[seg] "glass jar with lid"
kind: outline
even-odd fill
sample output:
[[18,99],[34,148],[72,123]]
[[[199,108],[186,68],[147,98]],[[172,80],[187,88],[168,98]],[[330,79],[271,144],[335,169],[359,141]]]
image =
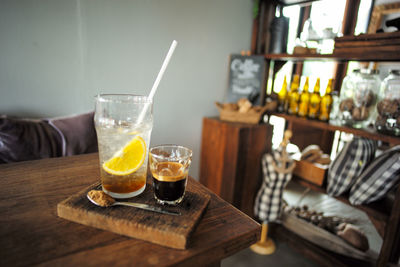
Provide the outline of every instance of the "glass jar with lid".
[[378,131],[399,136],[400,134],[400,70],[396,69],[397,70],[391,70],[388,76],[383,80],[379,96],[377,106],[376,104],[377,117],[375,121],[375,126]]
[[339,114],[341,124],[357,128],[365,128],[372,124],[377,95],[381,83],[378,70],[366,69],[361,69],[354,72],[349,78],[344,80],[340,95]]
[[347,125],[352,125],[352,111],[354,104],[353,98],[354,94],[354,84],[356,80],[360,74],[360,69],[354,69],[354,70],[345,77],[344,77],[340,91],[339,100],[336,104],[337,106],[337,111],[336,116],[331,116],[336,118],[336,124]]

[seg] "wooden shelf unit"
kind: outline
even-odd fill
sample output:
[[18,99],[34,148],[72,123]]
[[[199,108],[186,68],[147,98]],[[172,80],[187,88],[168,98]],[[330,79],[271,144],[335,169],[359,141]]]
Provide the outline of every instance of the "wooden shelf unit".
[[[354,206],[366,213],[383,239],[382,247],[376,265],[379,266],[386,266],[389,264],[397,264],[400,255],[400,187],[399,185],[393,198],[389,198],[367,205]],[[359,48],[354,50],[353,54],[351,49],[346,49],[345,53],[336,53],[327,55],[311,54],[298,55],[284,54],[265,54],[266,66],[266,81],[271,78],[273,82],[277,71],[276,65],[282,66],[285,61],[301,62],[308,61],[333,61],[341,64],[345,64],[349,61],[372,62],[400,62],[400,42],[399,44],[390,46],[390,50],[383,46],[376,46],[376,53],[362,53]],[[294,127],[297,136],[302,134],[296,130],[304,129],[309,134],[313,131],[318,131],[322,133],[323,139],[317,139],[310,137],[308,141],[318,144],[324,149],[332,144],[329,140],[331,140],[334,131],[339,131],[349,133],[359,136],[388,143],[390,145],[400,145],[400,137],[391,136],[377,132],[373,129],[357,129],[349,127],[335,125],[328,123],[315,120],[311,120],[291,115],[273,112],[269,115],[274,115],[284,118],[288,123],[288,128]],[[311,243],[307,245],[315,249],[313,253],[309,253],[314,260],[320,261],[325,256],[321,249]],[[326,193],[326,189],[319,187],[300,179],[294,179],[299,183],[311,189],[319,192]],[[351,205],[348,200],[348,196],[340,196],[335,198],[347,204]],[[261,105],[265,104],[266,94],[264,89],[260,94],[261,100]],[[301,237],[295,238],[297,242],[304,242]],[[271,62],[277,62],[272,69]],[[343,261],[349,263],[344,257]],[[398,52],[393,54],[393,49]],[[321,254],[315,252],[320,250]],[[395,36],[400,36],[397,32]],[[338,254],[338,259],[342,258]],[[296,235],[291,233],[290,236]],[[289,238],[293,241],[293,237]],[[286,229],[286,232],[291,232]]]
[[[365,212],[368,216],[378,232],[384,240],[382,246],[376,266],[387,266],[388,263],[393,263],[398,261],[400,254],[400,204],[400,187],[399,185],[393,198],[387,198],[380,201],[368,205],[352,206]],[[350,127],[334,125],[326,122],[317,121],[281,113],[273,112],[268,115],[274,115],[284,118],[288,123],[288,127],[291,128],[297,125],[297,129],[301,128],[310,130],[313,129],[328,132],[340,131],[375,140],[384,142],[390,145],[400,145],[400,137],[391,136],[380,133],[372,129],[357,129]],[[294,179],[300,184],[318,192],[326,193],[326,188],[319,187],[300,179]],[[348,200],[348,196],[340,196],[335,198],[347,204],[351,205]],[[326,143],[326,139],[321,141],[317,139],[312,138],[314,143],[318,144],[322,147]],[[313,259],[319,261],[318,254],[323,258],[323,254],[313,253],[308,253]],[[298,242],[302,238],[296,238],[290,237],[291,242]],[[345,262],[349,263],[346,258],[342,258]],[[308,56],[300,60],[307,60]],[[291,232],[290,236],[296,235]],[[322,251],[319,248],[315,251]],[[286,233],[291,231],[285,230]],[[311,243],[309,246],[313,246]]]
[[[253,55],[263,55],[266,61],[265,82],[272,80],[272,89],[275,78],[275,74],[287,60],[296,63],[296,73],[301,73],[302,62],[307,61],[337,62],[337,66],[334,86],[334,90],[340,91],[341,81],[345,77],[348,61],[371,62],[400,62],[400,32],[390,33],[366,34],[354,36],[357,20],[357,15],[360,5],[360,0],[346,1],[342,27],[343,37],[335,38],[335,52],[331,54],[268,54],[270,36],[268,30],[274,17],[277,4],[277,1],[260,0],[258,13],[253,22],[253,29],[251,50]],[[374,265],[381,266],[397,265],[400,255],[400,185],[395,192],[394,198],[356,207],[366,212],[383,238],[383,242],[379,257]],[[328,123],[304,119],[284,114],[271,113],[284,118],[287,122],[287,126],[295,132],[291,140],[301,148],[311,143],[319,144],[324,153],[332,149],[333,132],[339,131],[385,142],[391,145],[400,145],[400,138],[386,135],[373,131],[333,125]],[[331,266],[352,266],[352,260],[328,253],[316,245],[309,242],[286,229],[279,231],[278,235],[288,238],[295,247],[302,249],[304,254],[308,255],[319,263]],[[311,11],[311,6],[301,6],[299,22],[299,29],[302,28]],[[318,187],[302,180],[296,180],[313,190],[326,193],[325,188]],[[266,90],[260,90],[261,105],[265,105],[266,97]],[[341,196],[336,198],[345,203],[349,204],[347,196]]]

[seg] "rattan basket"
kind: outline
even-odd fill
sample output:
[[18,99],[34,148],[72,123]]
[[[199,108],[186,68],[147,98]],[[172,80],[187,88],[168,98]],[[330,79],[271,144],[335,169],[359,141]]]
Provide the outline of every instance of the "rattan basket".
[[275,111],[276,107],[277,107],[277,103],[274,101],[275,102],[270,102],[265,105],[266,106],[260,107],[256,112],[255,110],[251,110],[248,112],[242,113],[238,111],[223,109],[224,105],[221,103],[217,102],[215,103],[219,111],[219,116],[220,120],[228,121],[233,122],[237,122],[253,124],[258,124],[262,118],[264,114],[268,111]]

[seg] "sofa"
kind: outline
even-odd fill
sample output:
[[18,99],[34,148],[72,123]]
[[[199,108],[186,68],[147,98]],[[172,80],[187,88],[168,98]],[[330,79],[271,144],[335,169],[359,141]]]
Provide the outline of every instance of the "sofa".
[[96,134],[94,126],[94,111],[86,113],[57,118],[41,119],[35,119],[12,117],[5,115],[0,116],[0,163],[7,163],[55,157],[69,156],[73,155],[97,152],[98,151]]

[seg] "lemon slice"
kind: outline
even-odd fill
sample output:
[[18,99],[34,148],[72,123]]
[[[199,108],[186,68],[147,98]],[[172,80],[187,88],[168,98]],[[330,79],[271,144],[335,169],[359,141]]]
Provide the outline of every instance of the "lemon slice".
[[108,173],[115,175],[127,175],[132,173],[139,169],[144,162],[146,154],[146,145],[144,140],[139,136],[135,136],[128,144],[115,154],[112,158],[107,161],[103,163],[102,168]]

